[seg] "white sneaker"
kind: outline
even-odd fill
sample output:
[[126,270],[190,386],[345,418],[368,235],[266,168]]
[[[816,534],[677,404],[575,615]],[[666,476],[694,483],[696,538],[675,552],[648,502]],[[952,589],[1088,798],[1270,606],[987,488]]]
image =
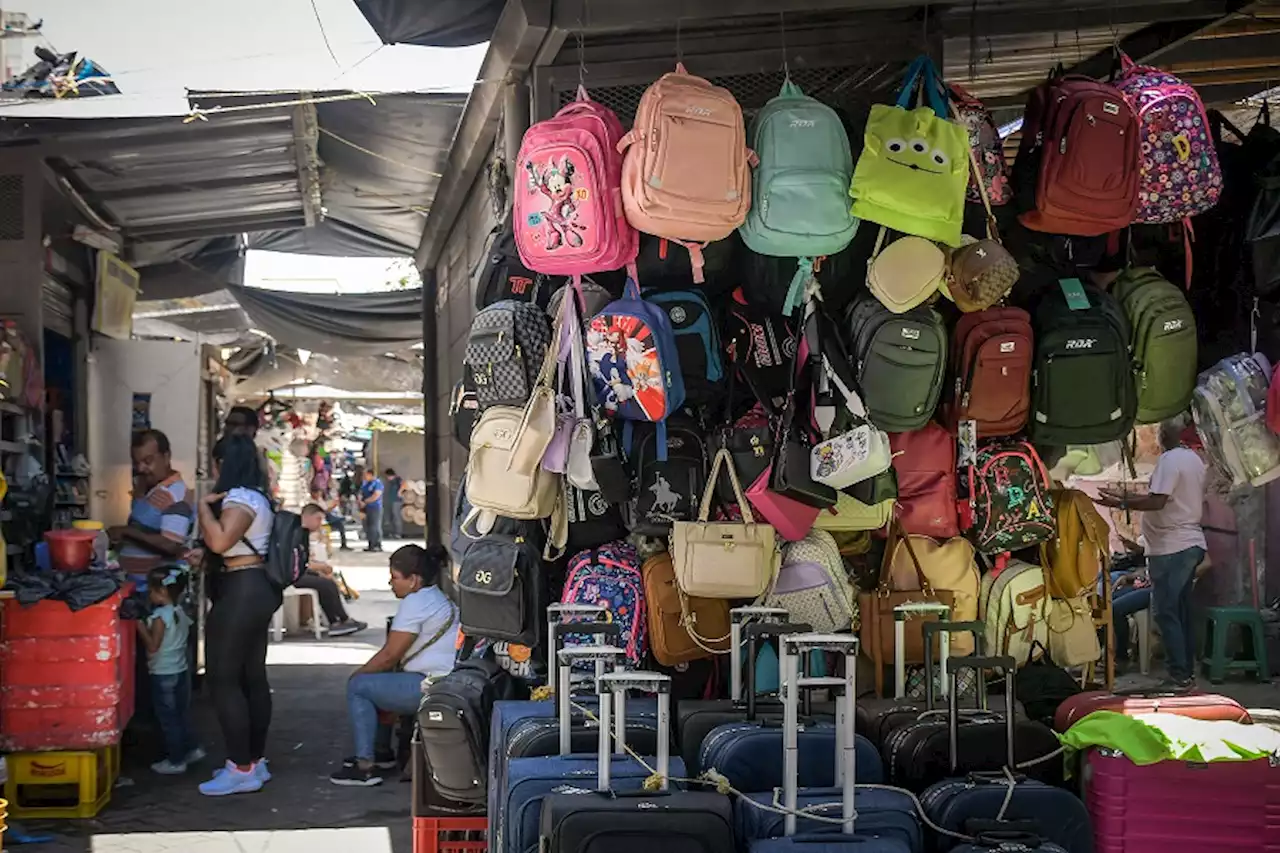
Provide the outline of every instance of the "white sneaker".
[[225,796],[234,794],[260,791],[264,783],[255,768],[247,771],[242,771],[228,760],[222,772],[216,774],[213,778],[199,786],[200,793],[209,796]]
[[151,770],[160,775],[173,776],[185,774],[188,768],[186,763],[175,763],[165,759],[151,765]]
[[202,748],[196,745],[185,757],[185,761],[187,765],[198,763],[207,757],[207,752]]

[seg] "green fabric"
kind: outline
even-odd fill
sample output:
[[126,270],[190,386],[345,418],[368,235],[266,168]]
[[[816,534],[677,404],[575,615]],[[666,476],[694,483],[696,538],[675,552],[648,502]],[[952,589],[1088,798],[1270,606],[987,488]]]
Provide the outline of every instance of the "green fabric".
[[1189,404],[1197,375],[1197,344],[1195,318],[1184,292],[1165,279],[1155,269],[1139,267],[1126,270],[1115,282],[1112,290],[1130,321],[1132,354],[1138,369],[1137,423],[1155,423],[1184,411]]
[[1165,760],[1177,760],[1202,763],[1220,761],[1261,759],[1280,754],[1280,733],[1267,726],[1220,721],[1204,721],[1169,713],[1150,713],[1131,716],[1111,711],[1096,711],[1081,719],[1059,737],[1064,747],[1068,767],[1072,766],[1072,757],[1076,752],[1093,747],[1103,747],[1119,751],[1136,764],[1145,765]]

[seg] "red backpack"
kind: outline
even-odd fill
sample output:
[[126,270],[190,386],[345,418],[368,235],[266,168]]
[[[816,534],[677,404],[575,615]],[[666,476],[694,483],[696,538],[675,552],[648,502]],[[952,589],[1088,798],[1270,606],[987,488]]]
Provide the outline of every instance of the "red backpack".
[[957,324],[953,335],[950,362],[954,377],[945,411],[945,421],[954,433],[962,420],[975,420],[978,438],[1012,435],[1025,427],[1030,407],[1030,383],[1033,355],[1033,334],[1029,314],[1022,309],[1010,307],[995,307],[978,312],[963,314]]
[[890,442],[893,453],[893,465],[898,481],[897,517],[902,529],[907,533],[946,539],[960,535],[957,505],[956,440],[942,426],[932,422],[921,429],[911,432],[890,434]]
[[1053,76],[1031,93],[1026,109],[1021,142],[1014,169],[1016,189],[1022,211],[1018,219],[1030,230],[1063,235],[1093,237],[1129,226],[1137,213],[1140,170],[1139,122],[1124,95],[1113,86],[1079,75]]

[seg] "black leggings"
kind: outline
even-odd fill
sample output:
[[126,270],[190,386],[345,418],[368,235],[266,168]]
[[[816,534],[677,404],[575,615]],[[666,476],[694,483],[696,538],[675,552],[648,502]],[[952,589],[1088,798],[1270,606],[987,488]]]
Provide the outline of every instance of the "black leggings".
[[333,579],[308,570],[294,583],[296,587],[315,590],[319,597],[320,606],[331,625],[348,621],[348,616],[343,603],[342,596],[337,584]]
[[219,723],[223,733],[228,758],[237,765],[245,766],[263,757],[272,713],[272,699],[267,677],[266,660],[270,623],[281,602],[281,594],[261,568],[248,568],[223,573],[217,584],[217,596],[208,616],[206,632],[207,675]]

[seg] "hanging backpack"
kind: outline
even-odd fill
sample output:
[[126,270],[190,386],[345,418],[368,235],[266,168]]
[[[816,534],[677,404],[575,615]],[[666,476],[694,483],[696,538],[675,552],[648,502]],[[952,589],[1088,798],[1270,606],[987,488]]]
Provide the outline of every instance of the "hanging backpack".
[[974,420],[979,438],[1009,435],[1019,432],[1025,426],[1030,408],[1030,391],[1033,355],[1033,333],[1029,314],[1019,308],[998,307],[961,315],[954,331],[949,368],[954,377],[945,411],[946,421],[954,432],[962,421]]
[[431,771],[431,782],[439,793],[453,802],[483,804],[487,799],[490,724],[494,702],[517,699],[520,691],[513,676],[493,660],[473,658],[461,661],[448,674],[423,685],[423,698],[417,715],[422,747]]
[[1097,444],[1127,437],[1135,420],[1137,405],[1136,384],[1129,351],[1129,323],[1112,295],[1086,285],[1081,290],[1089,306],[1074,311],[1061,287],[1049,287],[1035,312],[1035,359],[1032,380],[1032,410],[1027,430],[1033,443],[1059,446]]
[[976,463],[968,469],[969,506],[972,517],[970,535],[980,553],[989,555],[1017,551],[1048,540],[1054,535],[1053,501],[1051,495],[1052,481],[1033,445],[1021,440],[988,442],[977,449]]
[[451,393],[448,413],[452,423],[452,430],[455,440],[465,449],[469,449],[470,437],[480,413],[480,404],[475,384],[468,370],[464,366],[464,376],[455,385]]
[[473,276],[476,310],[480,311],[499,301],[508,300],[546,306],[550,289],[547,277],[528,268],[521,259],[516,244],[512,222],[509,220],[494,227],[487,239],[483,256]]
[[651,426],[628,424],[624,434],[624,444],[636,491],[630,507],[630,526],[633,532],[656,536],[669,535],[673,522],[695,520],[709,471],[704,429],[692,419],[681,417],[668,424],[664,436]]
[[853,160],[849,140],[843,122],[833,109],[804,94],[788,77],[783,83],[779,95],[770,100],[755,117],[751,130],[751,144],[760,159],[753,175],[753,203],[739,232],[748,249],[763,255],[797,259],[782,313],[789,314],[799,302],[805,282],[813,277],[814,258],[841,252],[851,241],[859,223],[850,212],[848,189],[853,175]]
[[1048,612],[1049,598],[1044,571],[1040,566],[1013,558],[1003,569],[989,571],[983,574],[979,602],[979,620],[985,623],[986,652],[992,655],[1013,657],[1021,666],[1030,660],[1035,643],[1047,647],[1049,639],[1048,628]]
[[755,399],[780,406],[780,400],[785,397],[790,386],[789,375],[797,351],[798,343],[796,332],[788,320],[777,316],[758,306],[749,304],[735,293],[725,320],[724,341],[727,364],[736,370],[741,379]]
[[703,282],[702,242],[724,239],[743,223],[750,205],[750,164],[756,157],[746,144],[744,123],[740,106],[729,91],[688,73],[681,62],[674,72],[663,75],[645,91],[638,106],[633,128],[618,142],[618,150],[623,152],[622,197],[627,220],[639,231],[681,242],[690,252],[695,283]]
[[622,160],[618,148],[624,129],[612,109],[590,99],[581,85],[575,100],[561,109],[553,118],[533,124],[525,133],[519,150],[514,206],[515,239],[521,257],[528,268],[552,275],[576,275],[617,269],[636,260],[639,236],[626,220],[617,204],[621,184]]
[[1233,487],[1248,485],[1257,487],[1280,477],[1280,439],[1267,427],[1266,418],[1271,368],[1260,354],[1251,356],[1241,353],[1222,360],[1199,376],[1192,400],[1192,410],[1197,430],[1206,449],[1220,469],[1231,478]]
[[[684,404],[685,392],[675,336],[667,313],[659,307],[642,299],[636,283],[629,279],[622,299],[613,302],[589,321],[586,334],[586,347],[590,371],[600,403],[608,412],[626,420],[657,423],[659,437],[664,437],[666,418]],[[659,440],[659,457],[665,459],[665,444]]]
[[497,405],[524,406],[533,390],[552,336],[551,325],[543,309],[535,305],[511,300],[504,300],[493,304],[477,313],[472,321],[464,353],[464,366],[470,370],[481,408]]
[[673,332],[687,402],[694,404],[709,403],[723,393],[724,371],[718,323],[705,296],[695,290],[646,293],[644,299],[666,312]]
[[1195,316],[1183,291],[1163,278],[1153,267],[1128,268],[1112,284],[1111,291],[1129,320],[1131,331],[1131,350],[1137,374],[1137,423],[1156,423],[1186,410],[1195,386],[1197,370],[1197,334]]
[[846,320],[850,355],[854,358],[863,400],[871,423],[888,432],[907,432],[924,427],[932,418],[939,401],[945,376],[947,334],[941,316],[931,308],[922,306],[903,313],[893,313],[872,296],[866,295],[850,307]]
[[1129,226],[1138,208],[1141,137],[1137,119],[1123,94],[1112,86],[1085,76],[1056,74],[1032,92],[1026,106],[1020,146],[1014,168],[1015,191],[1022,211],[1018,219],[1029,229],[1053,234],[1092,237]]
[[533,647],[538,644],[547,604],[547,590],[540,549],[526,537],[489,533],[468,548],[459,568],[457,583],[459,612],[462,630],[465,636],[505,641]]
[[1121,73],[1114,83],[1137,117],[1141,143],[1138,206],[1133,222],[1155,224],[1177,222],[1201,214],[1215,206],[1222,192],[1223,180],[1209,121],[1200,97],[1194,88],[1173,75],[1154,67],[1138,65],[1121,52]]
[[[715,449],[727,449],[740,482],[753,483],[768,470],[774,455],[774,428],[763,406],[759,402],[746,413],[714,437]],[[720,503],[726,506],[736,503],[737,499],[731,480],[725,476],[716,483],[717,497]]]
[[905,533],[948,539],[959,535],[959,526],[956,481],[956,440],[941,425],[931,423],[914,432],[890,434],[890,439],[898,490],[898,522]]
[[[643,233],[640,236],[639,254],[636,261],[639,279],[645,290],[689,290],[695,285],[691,253],[680,242]],[[697,283],[699,289],[713,297],[736,286],[737,282],[734,274],[734,261],[737,254],[739,240],[735,233],[724,239],[705,242],[700,245],[700,253],[703,263],[701,271],[703,281]]]
[[977,184],[981,183],[990,205],[997,206],[1009,203],[1013,196],[1008,169],[998,128],[990,112],[983,103],[958,85],[952,83],[947,86],[949,97],[955,113],[955,120],[966,129],[973,156],[971,163],[970,178],[966,193],[966,201],[975,204],[982,204],[984,200]]
[[566,549],[570,554],[597,547],[607,542],[625,538],[628,533],[619,505],[608,502],[599,491],[585,491],[566,483],[566,505],[568,520],[568,537]]
[[781,608],[787,612],[791,621],[810,625],[813,631],[820,633],[836,633],[847,632],[858,624],[857,603],[838,546],[831,534],[820,530],[812,530],[800,541],[783,545],[781,565],[771,587],[764,597],[763,606]]
[[1041,564],[1047,569],[1047,581],[1051,597],[1057,600],[1070,600],[1096,591],[1099,575],[1108,568],[1110,549],[1110,527],[1097,510],[1093,501],[1086,493],[1073,489],[1056,489],[1052,493],[1055,534],[1041,545]]
[[[627,666],[639,669],[648,651],[647,633],[648,627],[645,595],[638,554],[633,546],[624,541],[615,541],[574,555],[568,562],[561,604],[571,604],[604,606],[608,611],[607,621],[619,625],[621,633],[619,644],[625,650]],[[565,646],[588,645],[593,642],[589,635],[568,634],[565,639]]]
[[614,293],[588,277],[584,277],[576,283],[571,279],[564,285],[553,292],[548,303],[547,314],[553,321],[561,315],[563,298],[570,293],[574,293],[578,302],[579,316],[588,320],[600,312],[621,295],[621,291]]

